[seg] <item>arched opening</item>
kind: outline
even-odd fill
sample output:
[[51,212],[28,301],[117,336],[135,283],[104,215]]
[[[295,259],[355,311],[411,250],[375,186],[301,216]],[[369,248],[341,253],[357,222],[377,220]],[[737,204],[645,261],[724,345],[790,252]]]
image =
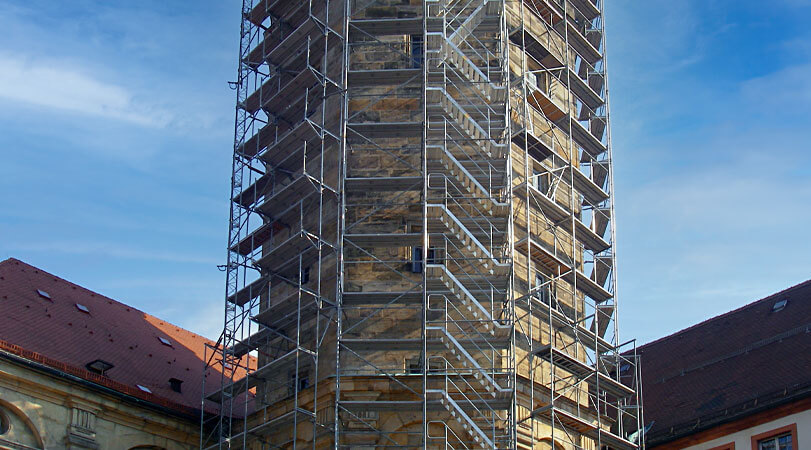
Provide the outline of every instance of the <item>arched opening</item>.
[[553,441],[551,437],[545,437],[537,440],[540,445],[538,448],[542,450],[564,450],[563,445],[556,441]]
[[10,428],[10,422],[7,415],[1,410],[0,411],[0,436],[5,435],[3,434],[9,433],[8,432]]
[[30,447],[41,449],[44,448],[44,443],[34,424],[22,410],[7,401],[0,399],[0,439],[12,443],[26,445]]

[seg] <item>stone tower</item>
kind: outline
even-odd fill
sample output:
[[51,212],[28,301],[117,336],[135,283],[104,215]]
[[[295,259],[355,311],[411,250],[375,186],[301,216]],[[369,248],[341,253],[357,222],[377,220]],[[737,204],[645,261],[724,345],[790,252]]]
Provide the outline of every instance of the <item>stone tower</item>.
[[641,417],[634,347],[619,346],[616,317],[612,173],[601,0],[244,0],[239,69],[225,323],[221,344],[209,360],[225,369],[222,380],[206,380],[203,448],[476,448],[633,449]]

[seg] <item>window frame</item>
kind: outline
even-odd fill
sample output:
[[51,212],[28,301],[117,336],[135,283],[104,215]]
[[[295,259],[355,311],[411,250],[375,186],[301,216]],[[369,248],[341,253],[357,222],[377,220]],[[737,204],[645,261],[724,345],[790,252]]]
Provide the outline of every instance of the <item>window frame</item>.
[[539,271],[535,271],[535,278],[536,298],[544,304],[552,304],[553,309],[557,307],[556,303],[552,303],[552,299],[551,278],[545,274]]
[[708,449],[709,450],[735,450],[735,442],[731,442],[725,444]]
[[792,450],[800,449],[797,439],[797,423],[788,425],[755,435],[751,436],[751,446],[752,450],[758,450],[760,442],[772,438],[787,434],[791,436],[792,442],[791,441]]

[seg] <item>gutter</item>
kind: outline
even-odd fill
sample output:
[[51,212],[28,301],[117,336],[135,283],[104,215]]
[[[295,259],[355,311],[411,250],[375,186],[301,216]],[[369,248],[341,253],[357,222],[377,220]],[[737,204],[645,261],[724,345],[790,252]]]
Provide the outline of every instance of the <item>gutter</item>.
[[194,423],[199,423],[199,409],[196,414],[191,413],[187,414],[178,411],[167,407],[120,392],[114,389],[89,381],[77,376],[72,375],[46,365],[29,360],[4,350],[0,348],[0,357],[13,362],[61,379],[76,383],[88,388],[99,391],[137,405],[155,410],[162,413]]
[[[811,397],[811,383],[806,385],[789,387],[746,401],[710,415],[699,417],[694,421],[677,424],[672,427],[673,433],[665,435],[658,433],[652,436],[650,432],[646,434],[646,445],[652,447],[665,444],[722,425],[771,409]],[[738,409],[738,413],[728,411]]]

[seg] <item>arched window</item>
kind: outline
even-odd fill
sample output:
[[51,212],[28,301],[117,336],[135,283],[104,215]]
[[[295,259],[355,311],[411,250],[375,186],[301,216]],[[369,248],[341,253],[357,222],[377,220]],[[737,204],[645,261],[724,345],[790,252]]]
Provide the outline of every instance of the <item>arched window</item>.
[[8,433],[10,427],[10,423],[7,415],[1,410],[0,411],[0,435],[4,435],[4,434]]
[[0,435],[4,439],[13,441],[16,444],[21,444],[30,448],[35,448],[40,449],[44,447],[42,439],[33,423],[24,412],[11,403],[0,399]]

